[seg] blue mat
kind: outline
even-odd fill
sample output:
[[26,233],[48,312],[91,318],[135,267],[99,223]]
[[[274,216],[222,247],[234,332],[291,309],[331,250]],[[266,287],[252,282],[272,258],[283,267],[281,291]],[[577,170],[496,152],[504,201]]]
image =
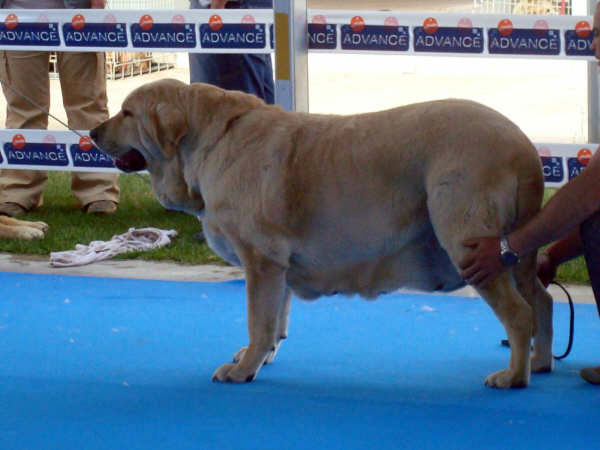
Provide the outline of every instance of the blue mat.
[[[253,384],[233,385],[211,383],[212,372],[247,341],[244,282],[207,283],[173,282],[0,273],[0,449],[389,449],[467,449],[598,448],[600,389],[583,382],[576,373],[582,366],[600,364],[600,323],[594,305],[576,305],[575,343],[571,355],[550,375],[533,375],[529,389],[502,391],[484,387],[484,376],[507,365],[509,350],[499,346],[505,332],[483,300],[438,295],[398,294],[383,296],[375,303],[335,296],[311,303],[293,301],[289,340],[285,341],[274,364],[264,367]],[[556,352],[562,352],[567,344],[568,305],[556,304]]]

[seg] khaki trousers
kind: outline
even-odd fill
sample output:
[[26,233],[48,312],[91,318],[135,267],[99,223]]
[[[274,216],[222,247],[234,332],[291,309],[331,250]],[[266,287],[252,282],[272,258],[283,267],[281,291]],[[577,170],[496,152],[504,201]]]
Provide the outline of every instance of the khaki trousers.
[[[70,127],[84,130],[91,129],[108,118],[104,54],[87,52],[59,52],[57,64],[60,80],[63,103]],[[26,95],[48,111],[50,108],[50,84],[48,75],[49,61],[49,53],[41,51],[0,51],[0,76],[2,80]],[[48,177],[46,171],[10,170],[0,170],[0,203],[9,202],[16,203],[29,210],[42,205],[43,201],[43,189]],[[71,178],[71,190],[82,206],[101,200],[110,200],[118,203],[119,195],[118,174],[108,173],[73,172]],[[48,116],[19,95],[7,88],[3,83],[2,87],[7,103],[6,128],[46,129],[48,124]]]

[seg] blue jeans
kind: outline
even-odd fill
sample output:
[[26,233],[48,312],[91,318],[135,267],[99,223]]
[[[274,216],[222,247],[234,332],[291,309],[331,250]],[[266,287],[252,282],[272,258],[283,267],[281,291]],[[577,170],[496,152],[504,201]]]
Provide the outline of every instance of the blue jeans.
[[[201,82],[212,84],[228,90],[238,90],[255,95],[263,99],[268,104],[274,104],[274,85],[272,64],[270,54],[223,54],[189,53],[190,83]],[[243,9],[272,8],[271,0],[240,0],[238,1],[229,1],[226,6],[227,9]],[[200,9],[199,0],[190,0],[190,8],[195,9]]]

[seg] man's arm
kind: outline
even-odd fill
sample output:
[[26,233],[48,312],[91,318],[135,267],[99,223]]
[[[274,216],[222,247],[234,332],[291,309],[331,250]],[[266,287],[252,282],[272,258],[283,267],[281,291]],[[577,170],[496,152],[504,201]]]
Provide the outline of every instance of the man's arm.
[[545,287],[555,278],[558,266],[574,258],[583,254],[584,249],[580,234],[579,227],[567,236],[554,243],[542,252],[538,254],[537,261],[537,276]]
[[211,8],[214,9],[224,9],[226,4],[228,0],[212,0],[211,4]]
[[105,0],[91,0],[91,8],[96,9],[104,9],[105,7]]
[[[508,235],[508,242],[511,248],[521,255],[531,252],[548,243],[552,242],[573,231],[576,227],[600,208],[600,151],[596,151],[585,170],[579,175],[561,188],[556,193],[536,216],[526,224]],[[473,249],[458,263],[461,270],[461,275],[469,284],[484,285],[506,270],[500,259],[499,237],[485,237],[466,240],[464,245]]]
[[562,237],[576,228],[587,218],[600,209],[600,151],[596,151],[585,170],[555,193],[540,212],[529,223],[507,236],[511,248],[520,254],[525,254]]

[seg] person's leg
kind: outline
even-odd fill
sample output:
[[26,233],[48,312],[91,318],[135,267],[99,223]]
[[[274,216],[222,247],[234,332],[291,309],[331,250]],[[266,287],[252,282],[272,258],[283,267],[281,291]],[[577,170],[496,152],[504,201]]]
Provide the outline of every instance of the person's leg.
[[[275,98],[274,80],[271,54],[249,54],[248,57],[247,64],[252,65],[262,78],[258,82],[260,86],[260,95],[256,94],[260,97],[268,104],[275,104]],[[248,7],[254,9],[272,9],[273,7],[272,0],[242,0],[243,7]]]
[[[103,53],[83,52],[60,52],[58,56],[58,67],[64,106],[67,114],[69,126],[75,129],[88,130],[98,125],[109,117],[107,102],[105,68],[105,57]],[[115,207],[119,200],[118,173],[74,172],[72,176],[72,191],[85,209],[94,202],[113,202],[113,204],[103,203],[108,210],[95,212],[114,212]]]
[[215,56],[215,60],[218,78],[217,85],[225,89],[232,90],[238,90],[255,95],[270,104],[274,104],[274,92],[271,59],[269,54],[240,54],[238,55],[220,54]]
[[[7,103],[6,118],[6,128],[46,129],[48,122],[48,116],[42,111],[16,92],[10,89],[10,87],[32,99],[43,108],[48,110],[50,101],[48,72],[49,56],[47,52],[27,51],[0,51],[0,74],[3,92]],[[5,205],[3,213],[9,215],[18,215],[19,209],[24,212],[41,205],[43,200],[43,190],[47,177],[47,173],[43,171],[13,170],[6,169],[0,171],[0,205]]]
[[[217,85],[217,68],[215,60],[215,54],[199,53],[189,53],[190,83],[202,82],[214,85]],[[193,9],[208,9],[200,4],[199,0],[190,0],[190,8]]]
[[[189,57],[190,67],[190,83],[201,82],[215,85],[228,90],[237,90],[256,95],[270,104],[274,104],[274,85],[271,59],[270,54],[195,54],[191,53]],[[270,0],[243,0],[239,2],[230,2],[225,6],[229,9],[250,8],[271,8]],[[202,8],[198,0],[191,0],[191,9]]]
[[[581,224],[580,229],[580,234],[584,249],[584,255],[589,276],[596,303],[600,315],[600,210],[593,215]],[[600,366],[595,367],[590,367],[582,369],[580,375],[587,381],[593,384],[600,384]]]

